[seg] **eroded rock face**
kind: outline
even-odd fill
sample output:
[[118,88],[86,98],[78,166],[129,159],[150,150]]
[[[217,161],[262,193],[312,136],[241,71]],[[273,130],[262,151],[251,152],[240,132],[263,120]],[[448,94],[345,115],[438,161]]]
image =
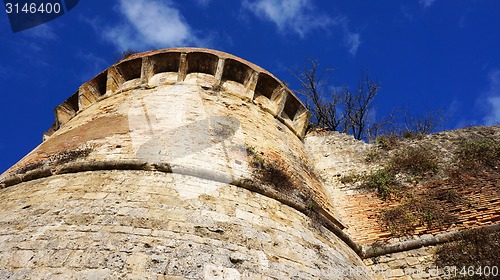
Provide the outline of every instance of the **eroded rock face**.
[[215,51],[196,49],[171,49],[132,56],[102,72],[56,109],[56,122],[47,134],[43,143],[0,177],[1,192],[0,221],[1,229],[0,268],[5,277],[29,275],[40,278],[58,275],[74,275],[78,278],[119,278],[127,276],[146,278],[171,277],[218,279],[293,278],[346,279],[345,271],[358,271],[348,276],[354,279],[364,279],[363,264],[355,252],[357,248],[342,231],[343,224],[337,218],[328,193],[312,170],[302,141],[309,115],[300,101],[279,81],[263,69],[233,56]]

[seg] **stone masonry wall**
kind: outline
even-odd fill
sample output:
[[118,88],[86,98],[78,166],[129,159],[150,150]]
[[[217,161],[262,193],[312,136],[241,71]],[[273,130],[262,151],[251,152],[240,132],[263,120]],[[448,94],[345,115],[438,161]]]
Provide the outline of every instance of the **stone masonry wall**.
[[369,266],[375,279],[405,279],[409,280],[414,279],[441,279],[446,278],[445,267],[440,268],[435,265],[435,255],[437,246],[429,246],[417,249],[389,254],[371,258],[365,259],[364,263]]
[[184,48],[161,50],[133,55],[101,72],[55,109],[56,121],[44,137],[44,142],[0,176],[0,278],[69,279],[367,279],[371,278],[358,255],[360,248],[345,234],[329,195],[311,167],[307,153],[302,142],[309,117],[308,111],[297,97],[270,73],[240,58],[213,50]]
[[[336,236],[301,213],[272,199],[231,185],[184,175],[147,171],[121,171],[97,171],[58,175],[23,183],[1,190],[0,195],[0,271],[0,278],[69,279],[176,279],[265,279],[348,279],[338,275],[337,270],[363,265],[359,257]],[[369,278],[361,274],[349,279]]]
[[[449,278],[458,272],[452,267],[435,267],[437,243],[445,243],[452,240],[443,236],[450,236],[465,229],[480,228],[494,230],[498,230],[500,215],[499,209],[500,203],[498,196],[499,176],[497,172],[488,172],[477,174],[463,173],[463,180],[435,179],[429,183],[405,187],[412,190],[414,195],[428,196],[438,191],[456,193],[460,199],[453,204],[448,201],[441,202],[449,213],[438,213],[442,215],[451,214],[455,218],[453,224],[440,225],[429,228],[424,224],[415,228],[410,236],[397,237],[378,220],[381,210],[398,206],[398,201],[384,201],[373,191],[358,188],[355,184],[341,184],[342,176],[354,174],[365,174],[380,167],[375,163],[367,163],[365,159],[375,147],[371,144],[356,140],[351,136],[336,132],[314,131],[306,136],[305,143],[312,162],[324,181],[326,190],[330,195],[342,221],[348,227],[344,230],[359,244],[363,246],[364,253],[377,256],[364,259],[365,264],[371,269],[371,275],[378,279],[438,279]],[[452,153],[465,139],[479,139],[483,138],[500,139],[500,126],[491,127],[474,127],[428,135],[422,139],[399,143],[401,148],[410,145],[423,144],[439,153],[438,161],[441,166],[457,164]],[[378,253],[371,253],[372,248],[380,249]],[[383,247],[387,253],[381,253]],[[423,244],[416,245],[419,241]]]
[[362,141],[356,140],[350,135],[334,132],[319,131],[307,134],[305,141],[305,146],[308,152],[312,164],[321,177],[324,182],[325,188],[332,200],[336,210],[342,222],[347,226],[345,230],[356,243],[361,244],[365,244],[379,240],[383,236],[389,236],[380,225],[377,220],[377,208],[384,202],[374,193],[361,189],[342,184],[340,180],[343,176],[351,174],[365,174],[377,167],[366,163],[365,159],[372,147],[372,144],[367,144]]
[[[248,182],[270,177],[254,186],[263,186],[260,191],[305,208],[308,203],[314,203],[326,218],[336,223],[335,211],[321,183],[310,171],[307,154],[300,138],[303,134],[308,116],[307,110],[291,92],[267,72],[254,65],[224,53],[197,49],[175,49],[162,52],[145,53],[138,57],[132,57],[108,69],[80,87],[79,91],[62,104],[56,108],[56,122],[43,143],[0,176],[0,186],[13,184],[34,178],[31,171],[44,170],[40,176],[57,173],[67,164],[122,164],[149,165],[149,169],[162,169],[227,183],[237,182],[241,185]],[[263,190],[264,185],[272,183],[275,171],[282,175],[267,191]],[[265,164],[268,176],[256,176],[255,170]]]

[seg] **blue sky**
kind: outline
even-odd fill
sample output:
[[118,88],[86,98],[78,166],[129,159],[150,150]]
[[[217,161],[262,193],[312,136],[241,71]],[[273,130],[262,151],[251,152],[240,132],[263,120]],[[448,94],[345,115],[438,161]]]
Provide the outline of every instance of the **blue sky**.
[[298,84],[287,69],[302,69],[307,57],[317,58],[323,67],[333,67],[332,81],[336,87],[345,83],[354,87],[362,69],[367,69],[382,85],[375,103],[377,116],[382,116],[395,107],[407,107],[416,114],[425,110],[443,108],[449,117],[443,129],[450,129],[471,125],[491,125],[500,123],[500,0],[469,1],[439,0],[330,1],[322,0],[244,0],[240,1],[200,0],[173,1],[169,0],[82,0],[72,11],[50,22],[22,32],[12,33],[6,13],[0,10],[0,123],[2,130],[0,140],[0,173],[11,166],[40,143],[43,134],[53,123],[53,109],[78,89],[80,85],[115,62],[122,51],[128,49],[145,50],[184,46],[206,47],[220,50],[239,56],[265,68],[290,85],[291,90],[298,89]]

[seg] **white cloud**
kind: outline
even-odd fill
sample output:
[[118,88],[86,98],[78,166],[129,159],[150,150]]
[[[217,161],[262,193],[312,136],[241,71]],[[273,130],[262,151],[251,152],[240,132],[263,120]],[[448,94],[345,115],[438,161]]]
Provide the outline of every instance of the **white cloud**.
[[361,38],[359,33],[351,32],[348,27],[349,20],[344,16],[338,16],[334,18],[316,11],[311,0],[243,0],[243,7],[251,12],[256,16],[261,19],[270,21],[274,23],[280,32],[292,32],[297,34],[303,38],[312,30],[321,28],[326,29],[332,26],[340,25],[343,30],[343,42],[352,56],[355,56],[361,43]]
[[360,43],[361,45],[360,34],[358,33],[353,33],[346,29],[345,32],[345,37],[344,41],[349,50],[349,53],[353,56],[355,56],[359,47]]
[[344,45],[348,48],[349,53],[354,57],[356,54],[361,43],[361,37],[359,33],[357,33],[350,31],[349,26],[349,21],[347,17],[339,17],[338,16],[337,21],[342,26],[343,30],[343,41]]
[[325,28],[336,23],[334,20],[327,16],[319,13],[315,11],[310,0],[257,0],[253,1],[245,0],[243,3],[243,7],[249,10],[258,17],[273,22],[281,32],[289,31],[290,30],[298,34],[303,37],[309,32],[314,29],[321,28]]
[[488,98],[487,101],[491,109],[490,113],[485,117],[485,124],[488,125],[500,125],[500,96],[494,96]]
[[483,119],[485,125],[500,125],[500,70],[497,69],[490,72],[489,77],[490,84],[488,89],[486,93],[486,97],[482,103],[485,103],[487,113]]
[[421,5],[425,8],[427,8],[431,6],[436,0],[419,0],[420,5]]
[[120,0],[119,11],[124,17],[125,21],[122,23],[106,29],[103,32],[103,37],[112,42],[121,50],[131,49],[160,48],[203,44],[204,42],[195,35],[193,30],[186,21],[179,10],[175,8],[173,2],[169,0],[162,1],[150,0]]
[[28,29],[24,31],[23,30],[23,34],[33,39],[38,39],[50,41],[48,40],[56,40],[59,38],[50,25],[46,24],[42,24],[33,28]]

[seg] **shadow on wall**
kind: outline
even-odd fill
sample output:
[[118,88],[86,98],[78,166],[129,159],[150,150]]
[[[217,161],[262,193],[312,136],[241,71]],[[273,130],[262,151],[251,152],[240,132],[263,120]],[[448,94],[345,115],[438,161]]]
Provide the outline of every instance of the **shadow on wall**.
[[[209,148],[226,140],[232,137],[240,127],[240,121],[234,117],[224,116],[213,116],[206,119],[196,121],[166,132],[159,136],[155,137],[141,145],[136,154],[138,160],[153,163],[160,163],[164,161],[165,155],[170,159],[169,162],[181,159]],[[192,141],[193,138],[200,139],[197,141]]]
[[[234,180],[230,165],[232,160],[228,154],[227,147],[224,141],[233,137],[240,128],[240,121],[234,117],[226,116],[211,116],[167,131],[159,135],[152,134],[149,140],[143,144],[137,149],[136,158],[142,162],[161,165],[166,162],[170,164],[171,172],[182,174],[188,174],[203,178],[211,178],[223,183],[230,183]],[[208,168],[200,168],[196,163],[196,158],[202,153],[211,155],[215,158],[223,158],[228,166],[224,169],[228,172],[217,172]],[[217,153],[217,156],[212,153]]]

